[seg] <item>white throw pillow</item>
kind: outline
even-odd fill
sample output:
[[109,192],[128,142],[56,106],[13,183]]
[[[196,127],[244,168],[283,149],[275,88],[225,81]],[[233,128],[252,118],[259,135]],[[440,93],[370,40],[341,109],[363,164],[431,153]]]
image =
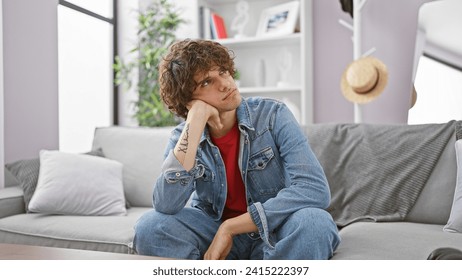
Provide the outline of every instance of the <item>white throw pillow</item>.
[[455,232],[462,233],[462,139],[456,141],[455,145],[457,166],[457,175],[455,192],[453,202],[449,219],[447,223],[444,228],[444,231],[451,232]]
[[29,211],[50,214],[77,215],[126,215],[126,211],[122,177],[123,165],[119,162],[105,158],[82,154],[74,154],[57,151],[42,150],[40,153],[40,168],[37,186],[29,204]]

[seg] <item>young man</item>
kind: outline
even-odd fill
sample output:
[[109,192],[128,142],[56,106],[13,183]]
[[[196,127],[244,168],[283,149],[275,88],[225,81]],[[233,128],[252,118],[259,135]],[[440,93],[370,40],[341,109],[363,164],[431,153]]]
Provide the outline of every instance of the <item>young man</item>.
[[[157,180],[154,190],[154,210],[143,215],[137,223],[134,243],[137,253],[175,258],[192,259],[329,259],[339,242],[337,228],[329,213],[324,210],[330,204],[330,193],[323,169],[314,155],[299,125],[287,107],[281,102],[264,98],[242,98],[234,81],[234,55],[219,43],[205,40],[184,40],[174,44],[160,66],[160,87],[163,100],[170,110],[186,120],[174,130],[166,151],[162,172]],[[191,207],[185,207],[192,193]]]

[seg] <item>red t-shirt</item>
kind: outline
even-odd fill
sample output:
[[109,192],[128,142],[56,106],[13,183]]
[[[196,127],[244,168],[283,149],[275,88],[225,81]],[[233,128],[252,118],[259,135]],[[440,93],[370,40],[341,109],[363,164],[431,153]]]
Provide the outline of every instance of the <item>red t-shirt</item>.
[[225,166],[227,181],[227,197],[225,206],[222,217],[223,220],[235,217],[244,213],[247,212],[246,197],[244,184],[241,175],[238,164],[239,152],[239,145],[240,135],[238,127],[237,124],[224,136],[217,138],[212,137],[212,141],[219,149]]

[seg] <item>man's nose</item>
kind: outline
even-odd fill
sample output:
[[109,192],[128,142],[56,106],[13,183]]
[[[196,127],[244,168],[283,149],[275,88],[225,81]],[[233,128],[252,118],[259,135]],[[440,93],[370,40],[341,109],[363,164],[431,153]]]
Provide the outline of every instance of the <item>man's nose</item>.
[[230,82],[229,80],[224,78],[220,78],[219,81],[219,90],[221,91],[225,91],[229,90],[230,86]]

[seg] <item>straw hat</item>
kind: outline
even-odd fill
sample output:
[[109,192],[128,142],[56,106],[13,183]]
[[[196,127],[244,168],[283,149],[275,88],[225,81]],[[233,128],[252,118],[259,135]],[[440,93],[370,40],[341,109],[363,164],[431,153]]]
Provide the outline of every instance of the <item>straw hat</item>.
[[352,102],[361,104],[370,102],[381,94],[387,84],[388,76],[387,68],[383,62],[373,57],[363,57],[350,63],[343,73],[341,81],[341,89],[345,98]]

